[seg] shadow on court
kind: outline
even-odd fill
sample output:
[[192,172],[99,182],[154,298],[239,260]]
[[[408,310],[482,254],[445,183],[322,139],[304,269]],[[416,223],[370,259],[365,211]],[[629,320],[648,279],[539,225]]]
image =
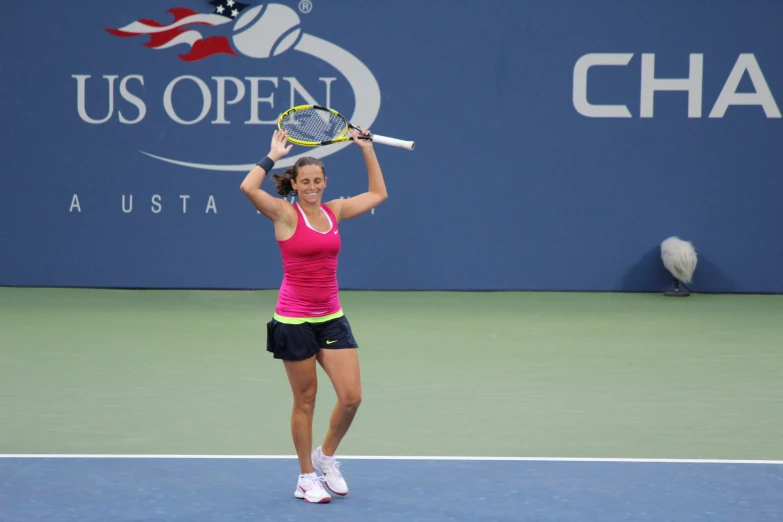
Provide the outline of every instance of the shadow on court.
[[506,521],[676,521],[742,522],[783,520],[783,464],[635,462],[430,460],[344,460],[342,467],[352,492],[345,498],[335,497],[329,505],[311,505],[292,497],[298,470],[294,459],[202,458],[10,458],[0,458],[0,519],[9,522],[37,520],[57,521],[102,522],[183,520],[188,521],[395,521],[416,522],[501,520]]

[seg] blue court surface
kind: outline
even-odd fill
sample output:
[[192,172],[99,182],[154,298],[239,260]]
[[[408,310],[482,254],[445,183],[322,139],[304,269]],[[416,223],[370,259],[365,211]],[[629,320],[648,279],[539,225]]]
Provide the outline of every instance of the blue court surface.
[[212,521],[432,521],[656,521],[742,522],[783,520],[783,466],[781,462],[683,461],[493,460],[350,458],[342,460],[342,469],[352,491],[345,498],[335,496],[330,504],[308,504],[293,497],[298,469],[293,458],[201,457],[166,457],[12,456],[0,457],[0,520],[5,521]]

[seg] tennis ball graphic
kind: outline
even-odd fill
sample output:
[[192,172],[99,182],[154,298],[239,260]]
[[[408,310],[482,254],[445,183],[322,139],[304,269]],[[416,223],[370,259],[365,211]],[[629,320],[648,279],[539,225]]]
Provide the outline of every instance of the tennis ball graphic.
[[235,47],[240,53],[253,58],[267,58],[271,56],[276,56],[289,49],[297,40],[301,32],[298,26],[300,22],[298,14],[292,9],[287,6],[279,4],[267,4],[265,10],[263,4],[245,11],[235,23],[232,39]]

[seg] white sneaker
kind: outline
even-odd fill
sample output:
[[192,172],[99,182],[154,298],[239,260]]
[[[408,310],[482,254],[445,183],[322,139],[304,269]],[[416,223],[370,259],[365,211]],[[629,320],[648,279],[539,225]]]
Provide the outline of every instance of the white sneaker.
[[328,457],[324,455],[320,446],[311,454],[311,460],[313,465],[316,470],[321,472],[324,476],[324,480],[329,490],[338,495],[343,496],[348,494],[348,487],[339,469],[340,463],[335,460],[334,456]]
[[331,497],[321,484],[321,479],[314,473],[303,476],[300,476],[294,496],[299,499],[303,499],[307,502],[314,503],[327,503],[331,501]]

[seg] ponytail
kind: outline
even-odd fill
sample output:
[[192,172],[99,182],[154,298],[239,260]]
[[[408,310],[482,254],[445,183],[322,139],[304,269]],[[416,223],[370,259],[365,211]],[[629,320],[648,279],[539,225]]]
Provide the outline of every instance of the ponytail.
[[292,186],[292,179],[296,178],[294,168],[288,168],[281,174],[276,174],[272,176],[275,181],[277,193],[284,197],[291,195],[298,195]]

